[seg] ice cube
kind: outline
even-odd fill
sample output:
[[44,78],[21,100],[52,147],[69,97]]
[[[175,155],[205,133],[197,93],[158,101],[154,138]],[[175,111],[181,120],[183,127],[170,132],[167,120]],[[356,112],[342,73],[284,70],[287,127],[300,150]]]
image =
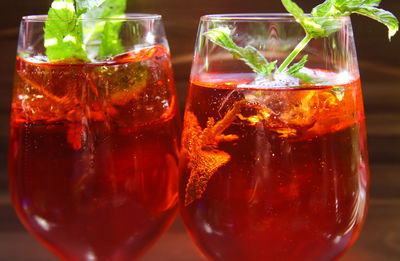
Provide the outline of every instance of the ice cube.
[[279,118],[279,119],[289,126],[293,127],[293,128],[305,130],[313,126],[317,119],[316,115],[317,116],[319,104],[318,95],[315,91],[309,90],[293,90],[280,94],[285,96],[283,98],[286,104],[282,106],[280,110],[276,112]]
[[315,91],[307,89],[293,88],[276,88],[278,89],[255,90],[246,91],[244,96],[249,103],[256,104],[260,107],[258,110],[260,115],[264,120],[264,124],[268,127],[290,135],[294,134],[299,130],[305,130],[311,128],[317,120],[317,116],[319,104],[318,93]]
[[95,69],[95,84],[100,91],[104,91],[106,96],[110,97],[111,103],[113,104],[122,106],[126,104],[137,97],[141,91],[145,88],[147,79],[147,65],[137,62],[108,65],[101,66]]
[[284,74],[276,74],[272,80],[272,78],[256,77],[255,80],[249,83],[243,84],[238,85],[239,88],[248,88],[267,89],[278,89],[292,87],[299,87],[300,85],[300,80],[297,78],[290,75]]
[[15,85],[15,93],[13,101],[13,106],[21,107],[22,111],[21,117],[32,119],[43,119],[52,120],[62,118],[75,106],[78,101],[76,96],[78,92],[78,82],[81,82],[82,76],[80,67],[58,64],[51,64],[32,59],[26,60],[18,57],[16,66]]
[[[166,111],[170,114],[175,111],[170,108],[173,107],[173,94],[174,82],[172,76],[172,68],[170,63],[168,50],[159,46],[134,51],[117,56],[111,59],[109,63],[97,68],[95,74],[95,84],[99,90],[101,90],[100,96],[105,97],[109,106],[115,108],[118,116],[114,119],[119,126],[128,127],[136,124],[140,125],[151,121],[158,120],[165,115]],[[164,117],[169,117],[169,114]]]

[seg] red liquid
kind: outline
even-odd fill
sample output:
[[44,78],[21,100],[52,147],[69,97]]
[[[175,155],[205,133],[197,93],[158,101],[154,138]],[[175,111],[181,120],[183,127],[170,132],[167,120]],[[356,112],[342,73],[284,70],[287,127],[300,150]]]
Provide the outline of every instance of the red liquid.
[[[209,260],[335,260],[354,242],[359,233],[365,218],[368,195],[368,168],[364,116],[359,79],[343,86],[345,90],[343,99],[339,100],[332,94],[330,86],[301,89],[236,89],[235,82],[247,82],[242,79],[223,80],[210,82],[191,82],[185,117],[183,147],[180,164],[180,198],[182,218],[191,236]],[[199,197],[191,202],[187,201],[189,177],[199,165],[204,164],[205,160],[196,162],[192,147],[195,142],[188,143],[189,118],[194,114],[203,132],[210,117],[220,123],[237,101],[245,99],[258,101],[242,106],[231,124],[225,126],[224,135],[233,135],[230,139],[219,141],[197,153],[206,153],[211,150],[223,157],[223,152],[230,156],[229,160],[218,168],[206,184],[205,191],[195,194]],[[271,113],[263,118],[261,110]]]
[[132,260],[140,256],[171,223],[176,214],[177,194],[177,154],[179,126],[169,54],[160,46],[123,56],[120,61],[100,64],[78,64],[74,65],[34,63],[18,58],[12,112],[9,165],[11,195],[17,214],[25,226],[45,245],[63,260]]

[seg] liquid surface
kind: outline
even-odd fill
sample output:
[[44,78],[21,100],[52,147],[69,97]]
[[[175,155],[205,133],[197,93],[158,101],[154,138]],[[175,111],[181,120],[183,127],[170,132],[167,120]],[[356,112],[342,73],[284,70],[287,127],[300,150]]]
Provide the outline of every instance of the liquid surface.
[[180,163],[180,205],[182,217],[191,236],[204,254],[211,260],[335,260],[352,244],[358,235],[365,218],[368,193],[368,167],[364,117],[359,79],[355,79],[345,84],[331,86],[299,88],[276,88],[248,87],[249,79],[238,74],[218,79],[218,75],[211,76],[209,81],[204,77],[192,80],[186,109]]
[[176,214],[177,194],[177,161],[179,126],[174,85],[168,51],[158,46],[116,57],[114,61],[102,64],[57,64],[41,63],[17,58],[16,74],[12,110],[9,165],[11,194],[14,206],[21,221],[41,242],[63,260],[132,260],[138,258],[171,223]]

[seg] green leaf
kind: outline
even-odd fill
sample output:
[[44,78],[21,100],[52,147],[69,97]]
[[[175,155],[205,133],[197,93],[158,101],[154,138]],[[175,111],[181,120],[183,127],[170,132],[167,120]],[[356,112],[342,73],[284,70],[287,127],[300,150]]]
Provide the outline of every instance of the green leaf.
[[[326,0],[325,2],[317,6],[313,9],[311,13],[313,17],[331,17],[348,16],[354,13],[366,16],[375,20],[387,26],[388,29],[389,39],[396,34],[397,30],[398,32],[399,23],[397,19],[391,12],[378,8],[377,8],[381,2],[381,0]],[[318,22],[318,19],[313,19],[318,23],[326,30],[329,36],[329,31],[334,32],[336,31],[334,29],[328,30],[328,26]]]
[[97,59],[103,60],[103,59],[111,57],[124,52],[125,50],[123,47],[119,38],[119,32],[122,24],[118,21],[106,21],[102,35],[102,39],[100,47],[98,52],[98,56]]
[[335,13],[336,12],[334,4],[335,1],[333,0],[327,0],[321,4],[314,7],[311,13],[312,16],[315,17],[328,17]]
[[66,59],[73,59],[88,60],[82,43],[82,38],[81,21],[76,19],[74,0],[54,0],[48,13],[48,18],[45,22],[44,35],[44,44],[46,48],[46,54],[50,61],[54,61]]
[[[90,6],[90,9],[89,9],[83,14],[83,18],[102,18],[119,17],[123,15],[125,11],[126,7],[126,0],[88,0],[86,1],[93,2]],[[95,4],[95,2],[100,3],[99,5]]]
[[230,31],[227,27],[223,27],[219,28],[210,30],[204,34],[207,38],[216,44],[230,51],[232,50],[236,50],[238,48],[236,44],[235,44],[230,36]]
[[[398,19],[391,13],[382,9],[377,8],[382,0],[327,0],[321,4],[313,8],[311,14],[311,18],[305,15],[304,14],[303,10],[290,0],[282,0],[283,4],[288,11],[294,15],[297,20],[304,28],[306,32],[314,38],[326,37],[340,29],[340,21],[324,19],[328,17],[333,17],[348,16],[353,13],[357,13],[369,17],[382,23],[388,27],[389,33],[389,40],[398,30]],[[317,19],[319,18],[325,18],[323,19]]]
[[360,6],[368,7],[366,6],[377,7],[381,2],[381,0],[335,0],[337,1],[333,1],[337,7],[338,8],[342,9],[342,10],[342,12],[346,10],[343,10],[343,9],[347,9],[348,10],[355,7],[362,7]]
[[309,55],[305,55],[298,63],[296,63],[288,69],[287,74],[291,75],[295,75],[297,73],[304,67],[306,62],[307,62],[308,56]]
[[293,15],[296,19],[303,19],[305,16],[304,11],[294,2],[290,0],[282,0],[282,3],[287,11]]
[[305,15],[304,12],[297,4],[290,0],[282,0],[282,2],[287,11],[293,15],[296,19],[298,23],[300,23],[308,35],[309,35],[313,38],[318,38],[325,37],[327,36],[325,31],[324,28],[313,19]]
[[263,55],[255,48],[251,46],[247,46],[244,48],[238,48],[236,57],[241,60],[245,62],[248,66],[252,68],[255,73],[265,76],[269,76],[274,69],[275,69],[275,65],[278,61],[271,62],[269,63]]
[[271,72],[275,69],[276,61],[272,62],[268,62],[266,58],[254,47],[249,45],[243,48],[236,45],[230,36],[230,30],[227,28],[220,28],[213,29],[203,34],[209,39],[209,40],[227,50],[236,58],[246,63],[253,71],[259,75],[264,76],[270,76]]
[[[54,0],[48,14],[48,18],[45,23],[45,40],[46,54],[50,61],[54,61],[68,59],[77,59],[87,61],[90,59],[102,59],[120,54],[125,51],[122,46],[119,36],[119,32],[123,21],[109,21],[105,22],[102,18],[114,18],[124,17],[124,13],[126,8],[126,0],[75,0],[76,6],[74,4],[74,0]],[[96,18],[94,19],[86,19],[88,18]]]
[[316,80],[316,78],[312,75],[306,73],[300,72],[296,72],[298,73],[294,73],[293,76],[301,80],[303,83],[312,84],[323,83],[320,81]]
[[357,9],[361,7],[376,7],[380,4],[381,0],[326,0],[325,2],[313,8],[311,13],[313,17],[332,17],[345,16],[350,15],[355,8]]
[[397,19],[391,12],[373,7],[364,7],[366,8],[361,8],[353,12],[355,13],[363,15],[378,21],[378,22],[382,23],[387,26],[388,30],[388,36],[389,40],[396,34],[399,28],[399,23]]
[[76,4],[76,8],[77,10],[76,12],[78,17],[87,11],[100,6],[105,0],[75,0]]
[[376,20],[386,25],[389,31],[389,40],[398,30],[398,19],[391,13],[382,9],[377,8],[381,1],[382,0],[327,0],[321,4],[313,8],[310,17],[304,14],[303,10],[291,0],[281,0],[284,6],[296,19],[302,26],[307,34],[306,36],[285,60],[278,69],[278,72],[283,72],[301,50],[303,50],[308,43],[312,38],[318,38],[327,37],[341,28],[341,24],[340,20],[333,19],[329,19],[329,17],[335,17],[348,16],[354,13],[361,14]]
[[76,4],[76,9],[79,10],[91,10],[97,7],[98,7],[103,4],[106,0],[75,0]]
[[[122,22],[117,20],[111,21],[92,20],[84,20],[83,33],[84,31],[84,41],[88,55],[93,59],[102,59],[114,56],[123,52],[124,52],[121,42],[119,38],[119,34]],[[124,17],[126,6],[126,0],[103,0],[99,6],[92,4],[91,9],[88,9],[87,12],[82,15],[83,18],[115,18]],[[96,1],[100,3],[99,0]]]

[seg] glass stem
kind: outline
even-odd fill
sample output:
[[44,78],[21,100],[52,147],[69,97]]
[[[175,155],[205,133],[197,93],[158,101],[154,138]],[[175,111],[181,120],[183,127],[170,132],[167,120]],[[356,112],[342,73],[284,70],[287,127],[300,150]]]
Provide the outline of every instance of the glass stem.
[[303,39],[295,48],[290,54],[284,61],[280,66],[278,69],[278,72],[281,73],[287,68],[301,51],[302,51],[312,38],[311,36],[307,34]]

